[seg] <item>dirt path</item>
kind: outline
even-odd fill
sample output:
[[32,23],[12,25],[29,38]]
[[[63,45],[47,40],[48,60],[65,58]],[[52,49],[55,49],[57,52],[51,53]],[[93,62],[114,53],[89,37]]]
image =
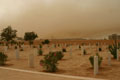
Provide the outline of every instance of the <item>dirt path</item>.
[[42,73],[30,71],[17,69],[7,68],[0,67],[0,80],[38,80],[42,79],[43,80],[102,80],[100,79],[89,78],[79,77],[71,76],[59,75],[46,73]]

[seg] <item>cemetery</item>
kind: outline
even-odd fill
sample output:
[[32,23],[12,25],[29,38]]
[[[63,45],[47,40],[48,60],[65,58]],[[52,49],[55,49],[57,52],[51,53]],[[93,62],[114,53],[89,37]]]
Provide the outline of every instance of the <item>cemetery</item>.
[[[120,48],[119,40],[47,40],[49,39],[43,40],[35,40],[36,37],[38,37],[36,33],[35,36],[35,37],[30,36],[35,34],[33,32],[29,33],[31,32],[27,33],[25,33],[25,40],[10,42],[12,43],[9,43],[7,42],[11,40],[5,41],[1,41],[0,44],[0,66],[1,66],[18,69],[35,71],[49,73],[60,74],[77,76],[90,77],[94,78],[107,79],[111,79],[118,80],[120,77],[120,76],[116,74],[120,74],[120,51],[119,47]],[[11,27],[6,28],[7,29]],[[30,33],[31,35],[28,34]]]

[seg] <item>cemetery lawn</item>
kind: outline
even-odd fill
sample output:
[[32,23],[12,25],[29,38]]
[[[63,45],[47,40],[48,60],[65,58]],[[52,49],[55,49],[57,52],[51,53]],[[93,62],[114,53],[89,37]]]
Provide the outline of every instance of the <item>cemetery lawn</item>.
[[[93,70],[89,61],[89,58],[90,56],[95,54],[96,50],[96,48],[94,46],[89,48],[90,47],[86,48],[87,52],[87,54],[85,55],[81,55],[81,51],[80,49],[76,49],[76,48],[74,45],[72,48],[72,56],[70,56],[69,52],[70,50],[68,46],[67,50],[68,51],[64,53],[64,58],[58,62],[58,71],[54,74],[61,74],[77,76],[98,78],[114,80],[119,80],[120,78],[120,61],[119,61],[112,59],[111,62],[111,66],[108,66],[108,61],[107,56],[108,51],[106,50],[106,46],[102,46],[103,50],[103,51],[99,53],[103,58],[102,65],[101,63],[101,68],[99,70],[99,74],[96,76],[93,75]],[[43,59],[45,54],[48,54],[49,50],[50,49],[46,46],[43,47],[43,56],[37,56],[34,50],[34,48],[31,48],[27,45],[25,45],[24,51],[20,51],[20,59],[18,60],[16,60],[15,52],[14,48],[9,49],[6,54],[8,55],[8,61],[6,63],[5,67],[20,69],[27,70],[42,72],[45,70],[40,65],[40,63],[39,65],[41,59]],[[34,68],[30,68],[28,64],[28,57],[30,53],[34,53],[34,57],[35,61],[34,59],[35,65],[34,63]],[[61,48],[54,48],[53,51],[57,51],[61,50]],[[3,47],[0,46],[1,51]]]

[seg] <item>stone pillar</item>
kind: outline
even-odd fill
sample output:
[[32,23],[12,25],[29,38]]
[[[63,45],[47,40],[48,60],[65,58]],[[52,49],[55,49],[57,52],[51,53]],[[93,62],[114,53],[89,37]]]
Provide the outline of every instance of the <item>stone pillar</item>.
[[29,59],[28,64],[29,62],[29,67],[32,68],[34,67],[34,54],[30,53],[32,54],[29,54]]
[[6,46],[4,46],[4,53],[6,53],[8,49],[8,47]]
[[70,56],[72,59],[72,45],[70,48]]
[[81,55],[84,55],[84,48],[85,47],[81,46]]
[[18,60],[20,58],[19,53],[19,49],[17,49],[19,48],[15,49],[16,59]]
[[117,49],[117,59],[119,62],[119,49]]
[[108,52],[108,65],[111,66],[111,54],[112,53]]
[[98,56],[94,56],[94,75],[97,75],[98,73]]

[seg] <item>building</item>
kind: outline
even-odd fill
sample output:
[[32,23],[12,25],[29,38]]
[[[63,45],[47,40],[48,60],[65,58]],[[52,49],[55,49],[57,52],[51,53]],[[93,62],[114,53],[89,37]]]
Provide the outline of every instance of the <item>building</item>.
[[109,35],[108,39],[109,37],[109,40],[116,40],[114,39],[120,40],[120,35],[114,34],[110,35]]

